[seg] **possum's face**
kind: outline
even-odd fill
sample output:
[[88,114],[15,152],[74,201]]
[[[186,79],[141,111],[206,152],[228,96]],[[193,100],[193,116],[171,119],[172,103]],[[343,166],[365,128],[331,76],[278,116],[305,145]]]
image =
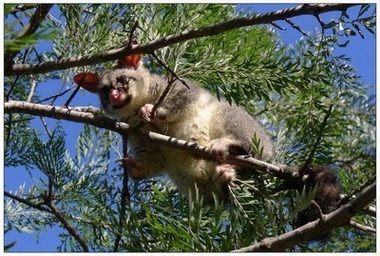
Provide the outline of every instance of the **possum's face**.
[[136,114],[139,109],[144,104],[144,100],[148,89],[148,83],[146,75],[144,71],[125,68],[126,69],[118,69],[107,71],[101,76],[98,87],[98,92],[101,102],[102,107],[107,114],[115,118],[122,119],[128,118]]

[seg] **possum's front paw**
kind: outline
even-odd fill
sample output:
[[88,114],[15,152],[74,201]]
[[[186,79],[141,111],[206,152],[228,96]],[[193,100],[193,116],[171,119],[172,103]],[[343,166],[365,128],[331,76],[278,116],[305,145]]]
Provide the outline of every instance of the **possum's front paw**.
[[222,184],[223,183],[232,184],[232,183],[236,177],[236,173],[234,168],[235,167],[229,164],[220,164],[215,167],[215,172],[213,178],[213,180],[217,182]]
[[130,177],[136,180],[139,180],[147,177],[148,175],[149,177],[148,169],[145,165],[140,163],[134,159],[130,157],[127,157],[121,160],[121,161],[124,167],[127,168],[128,174]]
[[144,106],[140,108],[139,113],[140,117],[149,122],[153,122],[155,118],[155,116],[153,110],[154,105],[152,104],[145,104]]
[[224,163],[227,161],[227,157],[230,155],[229,150],[230,141],[229,139],[221,138],[222,139],[217,139],[212,141],[210,145],[211,151],[211,152],[215,157],[218,163]]
[[161,107],[159,107],[154,111],[153,112],[154,105],[152,104],[145,104],[144,106],[140,108],[139,115],[145,120],[151,123],[157,124],[166,121],[168,115],[168,111],[165,109]]

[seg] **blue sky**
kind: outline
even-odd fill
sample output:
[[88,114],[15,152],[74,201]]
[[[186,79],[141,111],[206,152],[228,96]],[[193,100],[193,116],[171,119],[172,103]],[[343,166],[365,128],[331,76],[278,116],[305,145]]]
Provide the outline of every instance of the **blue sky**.
[[[358,73],[362,78],[364,84],[375,84],[375,36],[365,32],[365,40],[358,36],[351,37],[349,45],[345,48],[339,48],[335,49],[335,55],[345,54],[352,59],[352,65],[356,67]],[[11,251],[56,251],[57,247],[60,243],[58,234],[62,229],[58,227],[41,231],[38,235],[35,233],[19,233],[13,230],[5,235],[5,244],[17,240],[16,244]],[[5,171],[5,191],[14,191],[18,189],[20,185],[26,184],[27,187],[34,183],[29,174],[24,168],[19,167],[17,168],[7,168]],[[252,12],[266,12],[294,6],[294,4],[242,4],[237,6],[237,11]],[[74,152],[77,138],[84,125],[68,122],[62,122],[64,128],[67,135],[66,143],[69,152]],[[286,31],[281,31],[277,30],[283,43],[288,44],[294,44],[302,36],[300,32],[292,28],[284,22],[277,22],[281,27],[285,27]],[[55,80],[39,84],[37,88],[37,93],[43,97],[56,94],[63,84],[59,81]],[[313,31],[320,28],[315,18],[311,16],[302,16],[291,19],[305,31]],[[73,106],[93,105],[98,106],[98,100],[95,96],[83,91],[81,91],[70,104]],[[339,14],[335,12],[321,15],[322,19],[327,22],[334,17],[338,17]],[[52,46],[42,41],[38,46],[38,50],[41,52]],[[39,119],[34,119],[33,124],[36,129],[43,129],[42,125]],[[68,96],[67,95],[54,103],[59,106],[63,105]],[[50,119],[46,119],[50,128],[53,129],[57,121]],[[348,12],[355,18],[359,8],[353,8]],[[39,173],[35,171],[32,176],[38,177]],[[54,17],[57,13],[57,9],[53,9]],[[373,88],[370,93],[375,93]]]

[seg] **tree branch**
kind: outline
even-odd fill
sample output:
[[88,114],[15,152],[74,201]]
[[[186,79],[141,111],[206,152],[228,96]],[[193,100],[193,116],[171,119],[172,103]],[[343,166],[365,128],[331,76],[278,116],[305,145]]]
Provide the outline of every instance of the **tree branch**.
[[21,4],[23,5],[19,4],[21,5],[17,5],[14,7],[12,7],[8,14],[8,15],[11,14],[16,14],[18,12],[23,12],[30,9],[33,9],[37,6],[34,4]]
[[353,227],[362,231],[374,233],[376,234],[376,229],[372,227],[361,224],[352,220],[350,220],[349,225]]
[[[30,21],[26,27],[25,25],[23,32],[18,35],[16,39],[21,39],[27,36],[31,35],[36,32],[40,25],[40,24],[44,19],[50,10],[53,5],[54,4],[39,4],[35,12],[30,19]],[[13,60],[13,59],[17,54],[19,52],[15,51],[17,52],[6,52],[4,59],[5,66],[5,70],[12,69],[11,64]]]
[[329,109],[328,109],[324,118],[320,126],[319,133],[317,138],[312,148],[311,149],[307,159],[306,160],[303,166],[302,171],[307,170],[310,166],[311,164],[316,151],[322,140],[323,135],[325,131],[328,121],[329,118],[332,112],[333,106],[333,104],[330,104]]
[[41,103],[45,101],[47,101],[51,99],[55,99],[59,97],[64,95],[65,94],[69,91],[73,89],[70,88],[68,89],[67,89],[64,91],[55,95],[51,96],[48,97],[38,101],[35,103]]
[[86,242],[78,235],[76,231],[71,225],[65,218],[63,215],[56,207],[50,199],[46,198],[48,200],[44,203],[48,206],[48,208],[40,204],[37,204],[33,203],[26,199],[17,196],[13,194],[6,191],[4,191],[4,195],[8,197],[21,203],[25,204],[30,207],[33,208],[37,209],[41,211],[50,213],[54,215],[61,223],[64,227],[74,238],[81,246],[83,250],[83,251],[88,252],[89,250]]
[[362,212],[366,213],[366,214],[376,218],[376,208],[371,206],[368,206],[362,210],[364,211]]
[[83,239],[77,232],[73,226],[67,221],[61,212],[57,209],[55,205],[51,200],[47,200],[46,203],[54,216],[59,220],[64,227],[75,240],[79,243],[82,248],[83,251],[85,252],[89,252],[89,249],[87,243]]
[[[90,112],[82,112],[74,110],[55,106],[51,106],[29,103],[18,101],[12,101],[4,103],[4,109],[5,113],[21,113],[40,116],[50,117],[56,119],[61,119],[74,122],[85,123],[117,132],[123,135],[132,129],[128,124],[107,118],[107,117],[96,115]],[[254,158],[249,155],[243,155],[239,156],[229,156],[226,162],[254,169],[258,169],[269,173],[272,175],[282,179],[294,180],[296,178],[300,178],[298,172],[294,171],[283,166],[277,166]],[[147,131],[140,134],[151,140],[158,142],[163,145],[193,154],[202,158],[211,160],[215,160],[214,155],[210,153],[209,148],[194,143],[160,134],[155,132]],[[306,180],[306,176],[301,178]]]
[[[122,237],[123,225],[125,223],[126,219],[126,204],[131,202],[130,201],[130,195],[128,187],[128,170],[127,166],[123,166],[123,178],[121,195],[120,202],[119,224],[119,233],[116,237],[114,245],[113,252],[118,252],[120,243]],[[128,136],[126,135],[122,135],[123,149],[123,156],[126,157],[128,153],[128,149],[127,144]]]
[[28,102],[32,102],[32,100],[37,84],[37,82],[33,77],[30,82],[31,84],[30,92],[29,93],[26,101]]
[[308,36],[308,33],[307,33],[301,29],[301,27],[299,26],[291,20],[287,18],[284,20],[291,26],[298,31],[304,36]]
[[283,251],[287,248],[290,248],[302,242],[313,239],[324,233],[339,227],[349,225],[351,217],[356,213],[360,211],[375,199],[376,195],[376,184],[375,182],[362,190],[356,197],[336,210],[326,215],[323,221],[319,219],[309,223],[296,229],[278,236],[276,237],[266,238],[260,242],[234,251],[235,252],[244,252],[267,251]]
[[17,201],[26,205],[32,208],[42,211],[50,213],[52,213],[50,209],[45,207],[40,204],[38,204],[30,202],[30,200],[19,197],[13,194],[6,191],[4,191],[4,194],[5,196]]
[[271,23],[275,21],[302,15],[313,15],[333,11],[343,10],[359,4],[304,4],[295,7],[262,14],[258,14],[247,18],[241,17],[225,22],[217,24],[172,35],[130,48],[128,45],[123,47],[92,55],[88,55],[47,62],[39,64],[22,64],[14,65],[4,73],[7,76],[43,73],[66,69],[79,66],[91,65],[114,60],[119,59],[127,55],[142,53],[150,53],[155,50],[177,43],[193,39],[214,35],[235,29],[254,25]]

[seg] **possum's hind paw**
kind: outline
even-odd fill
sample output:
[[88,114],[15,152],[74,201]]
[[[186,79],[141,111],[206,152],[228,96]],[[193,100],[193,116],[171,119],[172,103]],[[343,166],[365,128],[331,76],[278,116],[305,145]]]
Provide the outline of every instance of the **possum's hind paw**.
[[229,164],[220,164],[215,167],[215,172],[213,178],[217,183],[223,183],[232,184],[236,177],[234,166],[233,166]]

